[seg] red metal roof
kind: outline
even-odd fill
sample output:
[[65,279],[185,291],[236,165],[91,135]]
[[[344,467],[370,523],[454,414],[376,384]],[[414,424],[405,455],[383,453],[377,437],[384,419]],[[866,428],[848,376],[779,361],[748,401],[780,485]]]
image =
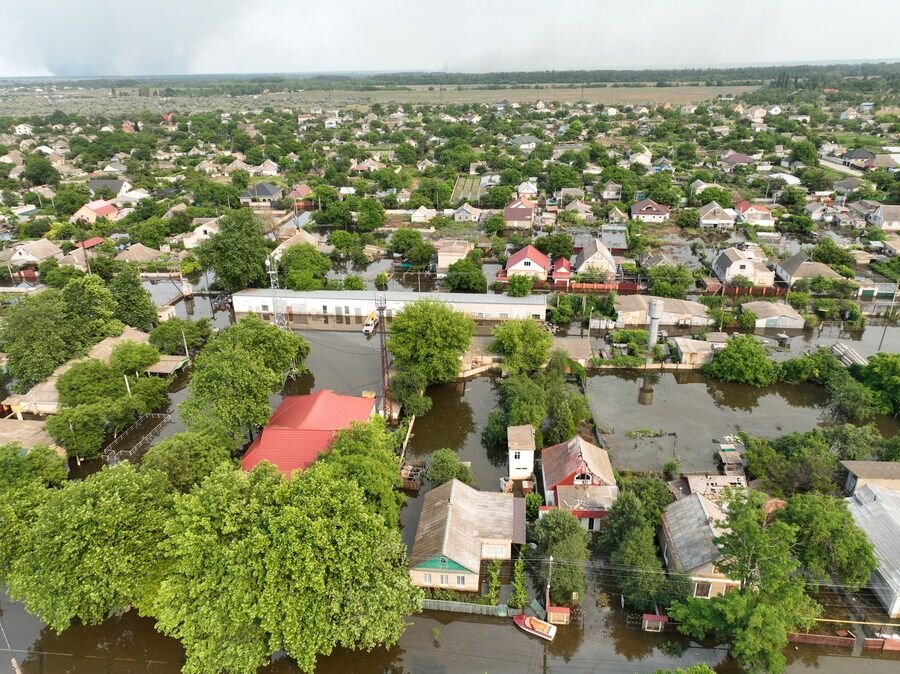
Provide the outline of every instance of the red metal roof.
[[75,248],[82,248],[89,249],[101,244],[106,240],[102,237],[93,237],[81,242],[75,244]]
[[753,204],[746,200],[739,203],[736,207],[739,213],[743,213],[752,208],[757,211],[764,212],[769,212],[769,210],[766,206],[758,204]]
[[568,259],[564,258],[557,258],[553,264],[553,278],[566,277],[570,276],[571,272],[571,265]]
[[353,421],[366,421],[374,413],[375,399],[340,395],[330,390],[323,390],[307,396],[289,396],[284,399],[270,419],[267,425],[253,442],[242,460],[242,469],[250,470],[263,460],[271,463],[287,476],[297,469],[303,470],[313,463],[319,455],[328,448],[337,432],[350,426]]
[[550,262],[548,256],[538,250],[533,246],[529,244],[509,257],[506,264],[506,269],[509,269],[523,260],[528,259],[546,271],[550,269]]

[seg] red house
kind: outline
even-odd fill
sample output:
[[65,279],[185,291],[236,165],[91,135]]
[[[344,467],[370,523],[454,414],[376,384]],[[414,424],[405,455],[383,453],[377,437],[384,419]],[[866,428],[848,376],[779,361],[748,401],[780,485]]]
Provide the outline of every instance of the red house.
[[103,243],[105,240],[104,238],[99,236],[90,238],[82,242],[78,242],[74,245],[77,248],[91,249]]
[[243,469],[248,471],[264,460],[277,467],[288,478],[294,470],[305,470],[324,452],[329,448],[338,431],[349,428],[354,421],[364,422],[375,413],[376,399],[341,395],[329,390],[323,390],[310,395],[285,397],[260,434],[251,444],[241,463]]
[[560,257],[555,260],[553,264],[553,269],[551,277],[555,285],[556,283],[568,285],[571,278],[571,264],[567,258]]
[[618,489],[607,451],[577,436],[568,441],[542,449],[542,474],[546,506],[542,510],[557,508],[570,512],[581,521],[583,526],[590,531],[599,531],[600,523],[618,496]]
[[306,183],[298,183],[289,194],[290,198],[294,199],[295,207],[301,210],[311,209],[313,205],[312,197],[313,191]]

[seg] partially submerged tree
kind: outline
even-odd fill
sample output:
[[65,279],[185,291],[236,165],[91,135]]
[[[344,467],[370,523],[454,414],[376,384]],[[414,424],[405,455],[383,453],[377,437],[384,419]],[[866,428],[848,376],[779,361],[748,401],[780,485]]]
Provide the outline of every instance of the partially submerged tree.
[[388,346],[396,364],[402,370],[415,370],[423,374],[428,384],[442,383],[454,379],[459,372],[460,359],[467,349],[474,330],[474,321],[444,303],[430,300],[419,300],[409,304],[393,318]]

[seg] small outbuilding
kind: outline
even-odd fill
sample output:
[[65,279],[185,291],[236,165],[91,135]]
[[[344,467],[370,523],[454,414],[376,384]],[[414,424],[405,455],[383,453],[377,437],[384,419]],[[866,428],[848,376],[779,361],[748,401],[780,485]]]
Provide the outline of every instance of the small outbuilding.
[[805,319],[801,314],[788,304],[763,301],[743,303],[740,308],[741,312],[750,312],[756,316],[755,327],[760,328],[795,329],[802,329],[805,325]]

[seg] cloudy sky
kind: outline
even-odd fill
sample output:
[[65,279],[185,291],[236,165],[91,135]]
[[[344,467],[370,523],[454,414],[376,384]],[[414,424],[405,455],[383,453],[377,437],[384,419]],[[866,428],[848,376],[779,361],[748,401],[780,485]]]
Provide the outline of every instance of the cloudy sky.
[[898,59],[900,50],[892,32],[900,25],[900,3],[896,0],[862,0],[856,3],[834,0],[532,0],[196,0],[46,0],[37,4],[3,0],[0,24],[0,77],[44,75],[70,76],[217,73],[432,70],[475,71],[706,66],[743,64]]

